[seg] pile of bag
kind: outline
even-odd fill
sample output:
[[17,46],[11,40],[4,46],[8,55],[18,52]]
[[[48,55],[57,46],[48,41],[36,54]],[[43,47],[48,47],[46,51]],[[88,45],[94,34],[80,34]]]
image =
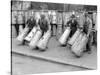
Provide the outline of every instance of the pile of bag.
[[29,28],[26,26],[22,32],[22,34],[21,32],[17,38],[17,40],[21,42],[21,44],[24,40],[28,41],[29,48],[30,46],[32,49],[37,47],[41,50],[45,50],[47,47],[47,45],[50,39],[51,34],[51,30],[49,30],[45,33],[44,34],[42,37],[42,30],[41,32],[40,28],[36,27],[32,27],[34,28],[29,32]]
[[80,35],[81,31],[82,30],[78,29],[77,30],[71,38],[69,39],[68,44],[73,45],[75,41],[78,37]]
[[23,30],[18,36],[17,39],[18,41],[23,42],[24,38],[26,37],[29,30],[30,29],[26,26]]
[[59,41],[61,45],[66,45],[66,42],[69,36],[71,30],[70,27],[67,27],[66,29],[60,38]]
[[51,31],[49,30],[48,30],[39,41],[37,44],[37,47],[41,49],[42,50],[46,49],[47,47],[47,45],[50,39],[51,35]]
[[82,56],[83,52],[85,49],[88,39],[87,35],[86,34],[82,32],[82,30],[78,28],[77,30],[71,38],[69,40],[69,35],[71,30],[70,27],[67,27],[67,28],[60,38],[59,41],[61,45],[64,45],[69,44],[71,47],[72,54],[73,53],[77,56],[79,57]]
[[83,55],[83,52],[85,49],[88,39],[87,35],[84,33],[79,29],[77,29],[77,30],[73,36],[71,36],[73,37],[69,39],[68,44],[72,45],[71,46],[71,50],[75,55],[79,57]]
[[[24,40],[28,41],[28,44],[32,49],[37,47],[41,50],[45,50],[46,49],[51,36],[51,30],[48,30],[47,33],[46,31],[42,37],[42,30],[41,32],[40,28],[36,27],[32,27],[34,28],[29,32],[29,28],[26,26],[22,32],[22,34],[21,32],[17,38],[18,41],[23,42]],[[67,27],[67,28],[60,38],[59,41],[61,45],[63,45],[70,44],[71,46],[71,50],[75,55],[80,57],[81,56],[82,56],[84,49],[87,43],[88,39],[87,35],[80,30],[82,29],[77,29],[77,30],[71,38],[69,40],[69,35],[71,30],[70,27]]]

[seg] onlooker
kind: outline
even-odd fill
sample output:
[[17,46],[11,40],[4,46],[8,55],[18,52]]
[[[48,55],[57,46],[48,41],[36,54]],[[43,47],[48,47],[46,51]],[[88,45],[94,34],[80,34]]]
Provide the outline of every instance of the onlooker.
[[83,26],[83,32],[87,35],[88,39],[88,41],[86,47],[86,53],[87,51],[90,55],[91,51],[92,41],[92,30],[91,32],[92,26],[92,20],[89,18],[87,13],[85,13],[85,22]]
[[17,17],[17,12],[16,11],[12,11],[11,18],[11,23],[12,33],[12,37],[17,37],[18,33],[17,35],[17,26],[16,28],[17,24],[16,26],[17,23],[17,19],[16,15]]
[[52,36],[55,35],[56,35],[57,29],[57,17],[56,12],[52,12],[51,17],[51,23],[50,21],[51,26]]
[[18,32],[20,32],[19,28],[21,25],[22,29],[22,31],[25,27],[25,20],[24,15],[22,11],[19,11],[18,13],[17,20],[17,24],[19,27],[18,28]]
[[46,15],[41,15],[41,18],[40,18],[38,23],[40,28],[42,31],[42,37],[46,31],[47,33],[47,31],[49,28],[49,23],[45,16]]
[[[27,34],[32,30],[34,26],[37,26],[36,20],[34,14],[31,18],[30,16],[30,19],[27,20],[26,25],[29,29],[28,33]],[[25,40],[21,43],[24,45],[26,41],[27,42],[29,42]]]
[[12,11],[12,25],[16,26],[15,27],[17,36],[18,36],[18,30],[19,26],[17,24],[17,11]]
[[71,29],[71,31],[69,37],[71,38],[76,31],[78,26],[79,26],[79,25],[74,14],[73,16],[72,14],[71,18],[67,23],[67,24]]
[[97,45],[97,13],[95,11],[93,14],[93,27],[95,31],[93,33],[93,44]]

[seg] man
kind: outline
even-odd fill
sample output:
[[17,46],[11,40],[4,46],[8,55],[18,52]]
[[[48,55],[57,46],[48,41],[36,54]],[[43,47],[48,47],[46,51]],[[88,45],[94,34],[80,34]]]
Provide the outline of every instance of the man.
[[71,29],[71,31],[69,37],[71,38],[74,34],[76,32],[77,28],[79,25],[74,14],[72,14],[71,18],[67,23],[67,24]]
[[17,11],[12,11],[11,18],[12,16],[11,21],[11,25],[15,27],[15,29],[16,35],[14,32],[15,37],[18,36],[18,31],[17,18]]
[[97,13],[95,11],[93,14],[93,27],[95,31],[93,33],[93,44],[97,45]]
[[92,39],[92,30],[91,32],[92,26],[92,20],[88,17],[88,13],[85,13],[85,22],[83,26],[83,32],[87,35],[88,39],[88,41],[86,47],[86,53],[87,51],[90,55],[91,51]]
[[[51,26],[52,36],[56,35],[57,29],[57,15],[55,11],[53,11],[51,15],[51,20],[50,24]],[[54,29],[55,29],[55,30],[54,31]]]
[[46,31],[47,33],[47,31],[49,28],[49,23],[45,16],[46,15],[41,15],[41,17],[38,22],[38,24],[40,28],[42,31],[42,37]]
[[[26,23],[26,25],[29,29],[28,33],[27,34],[33,29],[33,27],[37,25],[36,20],[34,15],[28,19]],[[23,44],[24,46],[25,42],[29,42],[25,40],[24,40],[22,44]]]
[[36,27],[36,21],[34,17],[30,17],[32,18],[28,19],[26,23],[29,29],[29,33],[33,28],[35,25]]
[[79,15],[78,20],[79,26],[82,27],[83,27],[85,19],[84,14],[83,12],[79,12],[78,15]]
[[[25,19],[23,13],[24,12],[19,11],[18,14],[17,18],[17,22],[18,26],[19,26],[22,26],[22,29],[26,28],[25,27]],[[20,31],[19,27],[18,27],[18,32],[20,32]]]

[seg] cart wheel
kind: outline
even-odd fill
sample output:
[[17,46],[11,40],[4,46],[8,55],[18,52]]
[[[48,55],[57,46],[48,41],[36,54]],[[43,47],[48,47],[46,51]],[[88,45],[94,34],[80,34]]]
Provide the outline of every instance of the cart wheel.
[[67,43],[67,46],[70,50],[71,48],[71,46],[73,46]]
[[64,45],[60,45],[60,47],[66,47],[66,43],[65,45],[63,44]]
[[76,56],[74,57],[80,58],[81,56],[74,55]]
[[38,49],[42,52],[46,51],[46,49]]
[[74,56],[74,57],[78,58],[82,57],[83,54],[79,56],[80,55],[76,55],[73,51],[71,51]]

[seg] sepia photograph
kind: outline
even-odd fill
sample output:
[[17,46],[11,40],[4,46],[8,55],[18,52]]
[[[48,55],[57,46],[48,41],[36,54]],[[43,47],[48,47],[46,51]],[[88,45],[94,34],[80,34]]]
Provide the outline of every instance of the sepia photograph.
[[31,1],[12,0],[10,1],[11,7],[11,26],[10,24],[11,30],[11,74],[14,75],[34,74],[47,73],[64,72],[77,71],[96,70],[97,68],[97,13],[97,5],[89,5],[62,3],[43,2]]

